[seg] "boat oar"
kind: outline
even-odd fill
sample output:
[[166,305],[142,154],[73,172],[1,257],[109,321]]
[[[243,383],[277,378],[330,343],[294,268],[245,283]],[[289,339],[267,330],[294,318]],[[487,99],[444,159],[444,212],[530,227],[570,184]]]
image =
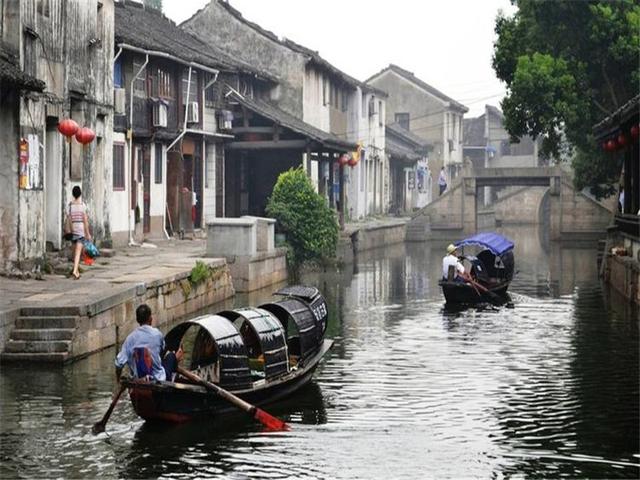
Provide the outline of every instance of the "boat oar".
[[466,280],[471,284],[474,289],[479,290],[488,295],[494,302],[494,304],[500,305],[504,303],[500,297],[496,294],[485,287],[479,283],[473,280],[472,278],[468,277]]
[[197,375],[179,366],[176,371],[193,382],[199,383],[242,410],[264,425],[268,429],[274,431],[286,431],[290,430],[289,425],[283,421],[273,416],[261,409],[245,401],[228,391],[215,384],[203,379]]
[[119,390],[116,395],[113,399],[107,411],[101,420],[93,425],[92,429],[92,433],[95,435],[105,431],[106,424],[108,421],[121,395],[126,388],[125,386],[121,384]]

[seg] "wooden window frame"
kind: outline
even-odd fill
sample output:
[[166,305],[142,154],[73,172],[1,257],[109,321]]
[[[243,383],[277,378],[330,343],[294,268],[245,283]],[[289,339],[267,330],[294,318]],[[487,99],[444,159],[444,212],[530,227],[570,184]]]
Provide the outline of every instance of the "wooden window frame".
[[[113,142],[113,148],[112,171],[112,187],[113,191],[125,191],[126,189],[125,154],[126,148],[126,144],[121,142]],[[120,184],[116,182],[117,177],[116,177],[119,172],[121,176],[122,183]],[[122,153],[121,158],[117,158],[116,149],[121,149]],[[121,167],[117,173],[116,166],[116,161],[121,162]]]

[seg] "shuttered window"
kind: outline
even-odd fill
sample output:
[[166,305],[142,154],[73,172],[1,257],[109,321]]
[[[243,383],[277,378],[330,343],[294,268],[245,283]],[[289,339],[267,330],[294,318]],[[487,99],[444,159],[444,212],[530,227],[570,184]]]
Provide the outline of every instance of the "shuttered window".
[[113,190],[125,190],[125,160],[124,156],[125,150],[125,145],[121,144],[113,143]]
[[160,143],[155,143],[155,183],[158,184],[162,183],[163,173],[163,145]]

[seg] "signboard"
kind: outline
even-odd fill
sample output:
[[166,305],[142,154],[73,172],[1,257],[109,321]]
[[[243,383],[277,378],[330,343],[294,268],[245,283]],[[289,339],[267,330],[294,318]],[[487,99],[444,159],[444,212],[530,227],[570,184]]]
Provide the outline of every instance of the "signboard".
[[22,138],[19,143],[19,188],[27,190],[38,189],[42,188],[41,161],[38,135],[33,134],[29,134],[26,139]]

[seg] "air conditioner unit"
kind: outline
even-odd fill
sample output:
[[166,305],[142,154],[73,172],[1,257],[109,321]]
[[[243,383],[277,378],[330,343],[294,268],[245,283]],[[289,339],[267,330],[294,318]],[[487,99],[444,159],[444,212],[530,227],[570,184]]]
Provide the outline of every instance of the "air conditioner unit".
[[187,123],[198,123],[199,121],[199,106],[198,102],[189,102],[188,104],[187,115]]
[[126,96],[124,88],[114,88],[114,106],[115,114],[120,115],[125,114],[126,106]]
[[167,128],[167,105],[162,102],[157,102],[153,104],[153,126],[158,127]]

